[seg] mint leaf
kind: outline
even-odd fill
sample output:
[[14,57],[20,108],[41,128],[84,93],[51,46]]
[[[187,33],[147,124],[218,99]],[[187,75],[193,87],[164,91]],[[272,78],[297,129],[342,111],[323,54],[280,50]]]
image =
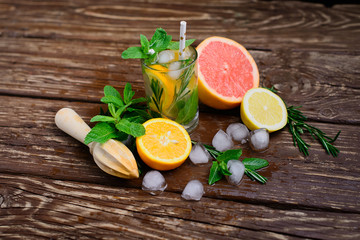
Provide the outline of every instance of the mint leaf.
[[113,87],[108,85],[107,84],[104,88],[104,96],[109,97],[107,96],[112,96],[118,98],[122,100],[120,93]]
[[141,49],[143,53],[148,54],[149,50],[149,46],[150,44],[148,40],[145,35],[140,34],[140,37]]
[[125,59],[134,59],[139,58],[141,59],[146,58],[149,56],[143,52],[141,48],[142,47],[129,47],[129,48],[125,50],[122,54],[122,58]]
[[221,172],[219,165],[217,161],[213,161],[212,168],[211,166],[210,173],[208,181],[208,184],[211,185],[218,181],[222,179],[223,175]]
[[136,123],[131,122],[125,119],[121,119],[116,125],[116,128],[120,131],[124,132],[131,135],[135,137],[139,137],[145,134],[145,129],[142,124]]
[[97,115],[93,117],[90,121],[91,122],[115,122],[115,118],[107,116],[101,115]]
[[166,31],[165,30],[161,28],[157,28],[150,42],[150,44],[149,48],[154,50],[155,52],[159,52],[164,50],[167,49],[167,48],[171,41],[172,37],[171,35],[167,35]]
[[136,104],[142,102],[147,102],[148,100],[148,98],[141,97],[139,98],[133,99],[131,102],[131,104]]
[[111,103],[117,106],[117,107],[121,107],[125,104],[123,102],[120,98],[110,95],[108,96],[102,97],[100,101],[104,103],[109,104]]
[[126,103],[127,105],[135,94],[134,90],[133,92],[132,89],[131,85],[130,83],[126,83],[123,93],[125,105]]
[[230,173],[227,167],[227,163],[225,161],[221,161],[219,165],[220,167],[221,173],[224,175],[228,175],[228,176],[232,175],[231,172]]
[[[180,44],[180,42],[178,41],[171,41],[168,47],[168,49],[173,50],[179,50]],[[191,45],[195,40],[196,39],[189,39],[185,41],[185,47],[187,47]]]
[[226,163],[230,160],[238,160],[242,154],[242,149],[231,149],[233,150],[228,150],[224,152],[220,155],[217,158],[218,161],[225,161]]
[[84,142],[86,145],[92,142],[95,142],[104,143],[108,140],[113,138],[117,138],[118,136],[118,132],[113,125],[103,122],[99,122],[101,123],[96,124],[87,135]]
[[252,170],[255,170],[268,166],[269,164],[267,160],[258,158],[246,158],[241,162],[244,164],[245,168]]

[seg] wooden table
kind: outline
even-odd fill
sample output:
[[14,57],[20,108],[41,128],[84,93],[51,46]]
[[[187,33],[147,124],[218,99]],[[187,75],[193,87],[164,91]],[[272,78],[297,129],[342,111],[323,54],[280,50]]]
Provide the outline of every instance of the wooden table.
[[[160,239],[294,239],[301,238],[324,239],[360,239],[360,163],[359,159],[360,91],[360,5],[304,2],[294,1],[192,1],[117,1],[113,0],[55,1],[0,1],[0,239],[8,239],[109,239]],[[188,22],[188,38],[196,38],[195,46],[208,37],[216,35],[230,38],[242,44],[250,51],[259,67],[261,86],[276,86],[279,95],[290,105],[303,105],[302,110],[311,123],[333,136],[341,129],[341,133],[334,145],[341,151],[337,158],[328,155],[318,142],[305,137],[311,144],[310,157],[304,157],[292,143],[292,138],[287,128],[271,134],[270,148],[265,153],[254,153],[247,145],[243,146],[243,157],[259,157],[269,160],[270,166],[258,172],[270,180],[264,186],[245,177],[240,186],[231,186],[224,179],[211,186],[206,184],[211,164],[201,167],[192,165],[189,160],[176,170],[163,172],[169,186],[160,196],[152,196],[141,190],[142,177],[135,180],[125,180],[110,176],[100,170],[93,161],[87,147],[59,130],[54,123],[54,115],[61,107],[70,107],[77,111],[87,123],[105,105],[99,102],[105,85],[110,85],[122,91],[126,82],[130,82],[136,91],[136,97],[145,96],[139,60],[122,60],[121,52],[130,46],[138,45],[141,32],[150,38],[157,27],[162,27],[177,39],[181,19]],[[209,144],[215,133],[232,123],[240,121],[239,108],[227,111],[215,110],[200,104],[200,125],[190,137],[194,140]],[[199,179],[204,185],[206,194],[199,202],[185,201],[179,196],[190,179]]]

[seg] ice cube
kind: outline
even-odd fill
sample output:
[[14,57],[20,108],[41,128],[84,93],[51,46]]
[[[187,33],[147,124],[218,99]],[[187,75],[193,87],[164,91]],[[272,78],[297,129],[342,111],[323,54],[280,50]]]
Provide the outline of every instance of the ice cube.
[[227,127],[226,132],[229,136],[231,136],[233,140],[241,142],[242,144],[246,143],[249,136],[249,131],[247,127],[243,124],[239,123],[232,123]]
[[266,128],[263,128],[255,130],[251,132],[250,133],[250,146],[253,150],[258,151],[262,151],[267,149],[269,144],[269,133]]
[[183,55],[183,59],[195,58],[195,52],[193,48],[192,47],[189,47],[185,48]]
[[176,79],[177,79],[181,76],[182,72],[182,70],[178,70],[181,68],[181,62],[180,62],[176,61],[178,62],[173,62],[169,64],[168,70],[169,70],[168,74],[171,78]]
[[163,176],[159,171],[153,170],[148,172],[147,172],[143,179],[142,184],[142,188],[143,190],[148,192],[153,195],[157,195],[164,191],[166,189],[167,185],[167,184],[164,177]]
[[162,64],[171,62],[172,61],[175,59],[175,55],[174,51],[170,50],[163,50],[165,51],[161,51],[158,56],[158,63]]
[[188,182],[182,193],[181,197],[187,200],[194,200],[199,201],[202,197],[204,193],[204,189],[202,183],[198,180],[192,180]]
[[226,176],[227,181],[231,184],[234,185],[239,185],[241,180],[243,176],[245,171],[245,167],[243,163],[241,161],[237,160],[229,160],[227,164],[228,169],[231,174],[232,172],[232,175],[228,176]]
[[192,162],[192,163],[197,164],[203,164],[208,163],[209,159],[210,159],[210,155],[209,153],[201,143],[198,143],[194,145],[190,153],[189,157]]
[[213,139],[212,140],[212,144],[215,148],[217,150],[222,152],[230,149],[233,148],[234,144],[230,136],[222,130],[219,130],[215,135]]

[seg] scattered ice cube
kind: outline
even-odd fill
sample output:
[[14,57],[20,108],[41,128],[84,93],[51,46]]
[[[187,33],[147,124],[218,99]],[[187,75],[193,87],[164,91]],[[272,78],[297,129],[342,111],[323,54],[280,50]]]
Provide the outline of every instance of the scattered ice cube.
[[208,162],[210,158],[210,154],[209,153],[201,143],[198,143],[194,145],[190,153],[189,157],[192,162],[192,163],[197,164],[201,164],[208,163]]
[[215,135],[213,139],[212,140],[212,144],[215,148],[217,150],[222,152],[230,149],[233,148],[234,144],[230,136],[222,130],[219,130]]
[[251,132],[250,133],[250,145],[253,150],[258,151],[262,151],[267,149],[269,144],[269,133],[266,128],[263,128],[255,130]]
[[171,78],[176,79],[177,79],[181,76],[182,72],[182,70],[178,70],[181,68],[181,62],[177,62],[179,61],[170,63],[168,68],[169,70],[168,74]]
[[246,143],[249,136],[249,131],[247,127],[243,124],[239,123],[234,123],[232,124],[231,124],[227,127],[226,132],[229,136],[231,136],[233,140],[241,142],[242,144]]
[[228,170],[233,174],[229,176],[226,176],[227,181],[231,184],[234,185],[239,185],[242,178],[244,174],[245,168],[244,164],[241,161],[237,160],[229,160],[227,164]]
[[153,195],[157,195],[164,191],[166,189],[167,185],[167,184],[164,177],[163,176],[159,171],[153,170],[148,172],[147,172],[143,179],[142,184],[142,188],[144,191],[148,191],[149,193]]
[[161,51],[158,56],[158,63],[162,64],[171,62],[172,61],[175,59],[175,55],[174,51],[170,50],[163,50],[165,51]]
[[194,200],[199,201],[202,197],[204,193],[204,191],[202,183],[198,180],[192,180],[188,182],[182,193],[181,197],[187,200]]

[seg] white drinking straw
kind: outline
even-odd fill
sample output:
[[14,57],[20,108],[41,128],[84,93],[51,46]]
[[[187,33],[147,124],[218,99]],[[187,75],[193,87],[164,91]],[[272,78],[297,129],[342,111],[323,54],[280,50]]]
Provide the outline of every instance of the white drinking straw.
[[180,24],[180,32],[179,49],[179,58],[180,60],[184,60],[185,43],[186,39],[186,21],[181,21]]

